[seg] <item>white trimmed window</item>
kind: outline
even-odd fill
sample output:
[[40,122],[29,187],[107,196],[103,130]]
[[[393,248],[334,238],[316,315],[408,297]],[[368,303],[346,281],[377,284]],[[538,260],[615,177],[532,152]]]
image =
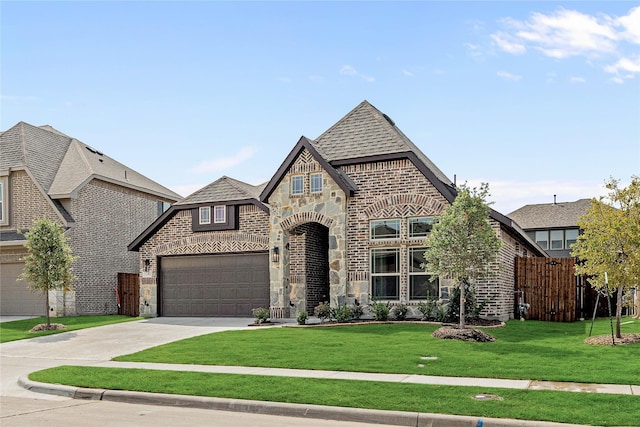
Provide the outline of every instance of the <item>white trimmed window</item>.
[[300,195],[304,193],[304,176],[300,175],[296,175],[298,176],[292,176],[291,179],[291,194],[294,195]]
[[535,234],[535,240],[536,242],[542,249],[547,250],[549,247],[549,236],[548,231],[544,230],[546,231],[536,231]]
[[425,263],[424,253],[427,249],[424,247],[417,248],[409,248],[409,300],[419,300],[439,297],[439,278],[434,279],[432,274],[425,270],[423,266]]
[[397,248],[392,248],[388,249],[371,249],[371,260],[372,296],[373,300],[398,300],[400,295],[400,250]]
[[579,230],[577,229],[568,229],[566,230],[565,231],[565,247],[566,249],[570,249],[572,244],[575,244],[577,240],[579,234]]
[[0,177],[0,225],[8,225],[9,214],[8,211],[8,177]]
[[313,193],[318,193],[322,192],[323,188],[323,176],[320,172],[316,174],[311,174],[310,177],[310,192]]
[[211,222],[211,208],[210,206],[206,206],[204,207],[200,207],[199,210],[199,223],[202,224],[210,224]]
[[563,230],[551,230],[550,233],[550,243],[551,241],[550,248],[553,250],[558,250],[563,249],[563,243],[564,245],[563,238]]
[[408,223],[409,233],[409,237],[413,238],[416,237],[427,237],[431,231],[433,227],[433,225],[437,222],[436,218],[430,217],[426,217],[422,218],[410,218]]
[[400,219],[395,220],[375,220],[370,222],[370,236],[371,240],[388,239],[400,239]]
[[223,206],[215,206],[214,209],[214,223],[226,223],[226,206],[222,205]]

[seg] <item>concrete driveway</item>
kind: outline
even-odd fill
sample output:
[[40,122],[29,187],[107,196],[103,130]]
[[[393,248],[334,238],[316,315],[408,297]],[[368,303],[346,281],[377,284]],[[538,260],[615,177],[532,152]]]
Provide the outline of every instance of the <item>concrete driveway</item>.
[[[19,378],[37,370],[68,364],[90,366],[99,366],[117,356],[131,353],[163,344],[195,336],[228,330],[251,329],[248,325],[253,322],[254,318],[189,318],[162,317],[85,329],[48,336],[16,341],[0,344],[0,396],[27,397],[34,398],[36,394],[23,389],[17,383]],[[39,399],[65,399],[55,396],[37,394]]]

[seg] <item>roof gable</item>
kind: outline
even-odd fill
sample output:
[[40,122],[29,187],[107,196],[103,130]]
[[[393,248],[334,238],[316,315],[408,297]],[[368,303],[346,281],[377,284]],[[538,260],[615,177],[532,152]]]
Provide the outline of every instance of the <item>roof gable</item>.
[[330,176],[343,191],[346,195],[351,196],[357,189],[356,185],[346,174],[330,165],[324,156],[320,154],[320,150],[315,147],[310,140],[302,136],[286,158],[270,181],[266,185],[260,196],[260,200],[267,202],[269,197],[281,181],[300,154],[306,149]]
[[236,180],[226,176],[224,176],[200,189],[176,203],[176,205],[190,205],[206,203],[214,203],[218,202],[223,203],[234,201],[240,201],[250,199],[254,199],[258,202],[260,193],[266,184],[262,184],[258,186],[254,186],[241,181]]

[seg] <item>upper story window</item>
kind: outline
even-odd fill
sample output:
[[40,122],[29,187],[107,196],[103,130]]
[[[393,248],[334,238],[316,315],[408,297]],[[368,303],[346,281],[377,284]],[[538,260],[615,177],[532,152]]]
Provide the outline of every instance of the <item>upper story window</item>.
[[572,245],[576,243],[579,234],[579,230],[577,229],[567,229],[569,230],[565,230],[565,248],[570,249]]
[[199,210],[199,224],[210,224],[211,222],[211,208],[210,206],[206,206],[204,207],[200,207]]
[[215,206],[214,209],[214,223],[218,224],[221,223],[225,223],[226,221],[226,206],[222,205],[223,206]]
[[370,237],[372,240],[381,239],[398,239],[400,236],[400,220],[375,220],[370,222]]
[[304,176],[300,175],[296,175],[298,176],[292,176],[291,179],[291,194],[294,195],[300,195],[304,193]]
[[424,237],[428,236],[432,229],[434,224],[437,222],[436,218],[430,217],[425,217],[423,218],[413,218],[409,219],[409,237]]
[[167,202],[162,201],[158,201],[157,204],[157,216],[160,216],[170,208],[171,204]]
[[549,248],[548,231],[544,230],[546,231],[536,231],[535,234],[535,240],[538,245],[543,249],[546,250]]
[[8,216],[9,218],[8,209],[8,177],[0,177],[0,225],[8,225]]
[[551,230],[550,233],[550,249],[553,250],[558,250],[563,249],[563,230]]
[[323,176],[320,172],[316,174],[311,174],[310,177],[310,189],[311,193],[318,193],[322,192],[323,188]]

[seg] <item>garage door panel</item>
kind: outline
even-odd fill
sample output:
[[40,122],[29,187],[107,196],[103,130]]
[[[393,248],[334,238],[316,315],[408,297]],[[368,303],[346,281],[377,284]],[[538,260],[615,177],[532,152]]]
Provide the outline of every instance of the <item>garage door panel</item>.
[[24,269],[24,263],[4,263],[0,265],[0,314],[5,315],[35,315],[40,316],[44,314],[46,309],[46,301],[44,293],[40,292],[33,292],[28,289],[28,283],[18,279],[21,275]]
[[251,316],[253,307],[269,307],[269,270],[268,253],[248,253],[248,254],[164,257],[161,261],[160,286],[161,304],[160,315],[167,316]]

